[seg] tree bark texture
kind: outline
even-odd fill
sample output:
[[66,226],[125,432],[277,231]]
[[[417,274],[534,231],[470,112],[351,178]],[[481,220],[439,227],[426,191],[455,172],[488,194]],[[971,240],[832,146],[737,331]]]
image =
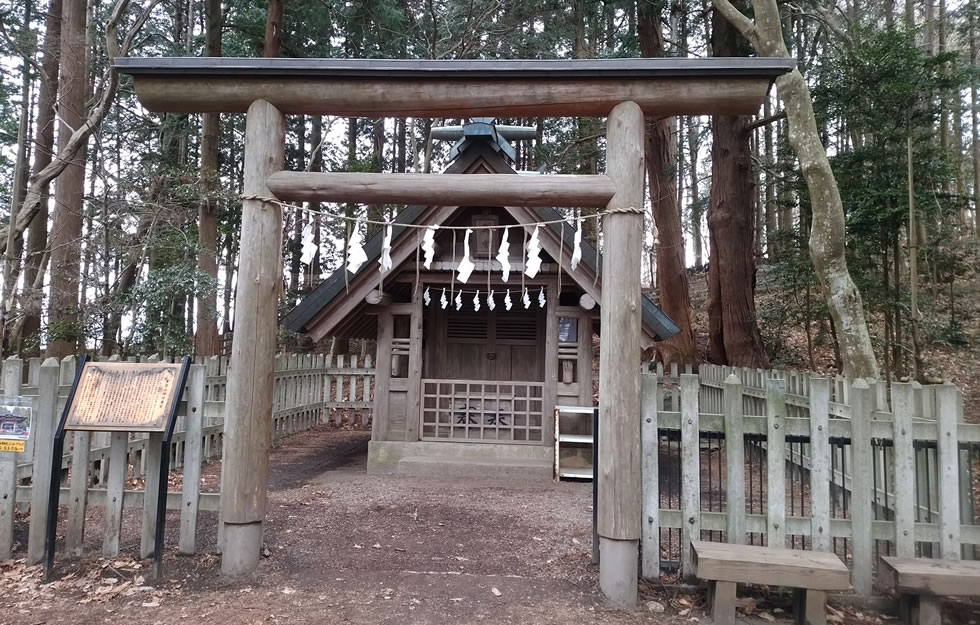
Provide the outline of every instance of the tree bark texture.
[[[657,249],[657,278],[660,308],[673,320],[680,330],[676,336],[657,344],[658,358],[665,363],[695,363],[698,357],[691,324],[689,286],[684,255],[683,231],[679,210],[676,202],[675,155],[675,142],[670,132],[670,120],[647,118],[645,148],[650,197],[658,233]],[[645,3],[640,8],[638,31],[642,56],[662,58],[664,42],[658,13]]]
[[[973,173],[973,225],[974,233],[980,231],[980,107],[978,107],[978,94],[977,77],[974,72],[970,77],[971,145],[971,157]],[[969,45],[970,65],[976,67],[978,60],[976,34],[977,7],[976,0],[970,0],[968,9],[969,21]]]
[[284,0],[269,0],[268,2],[266,18],[263,51],[263,57],[274,58],[280,56],[282,31],[282,23],[284,7]]
[[[38,99],[38,115],[35,128],[35,143],[32,176],[36,176],[51,163],[54,146],[55,127],[54,112],[58,86],[60,59],[60,40],[62,0],[51,0],[48,6],[43,44],[42,75]],[[42,263],[48,240],[47,224],[48,220],[49,184],[44,184],[40,190],[40,206],[28,228],[27,254],[24,273],[23,312],[26,317],[21,329],[18,351],[27,356],[24,339],[29,339],[39,332],[41,327],[41,306],[44,292],[32,290]],[[32,349],[30,355],[41,353]]]
[[[799,160],[811,199],[813,219],[810,234],[809,247],[812,263],[823,288],[840,343],[843,372],[848,377],[878,377],[879,371],[864,314],[862,298],[848,271],[845,256],[845,229],[843,208],[838,186],[819,136],[809,89],[799,69],[794,70],[776,79],[777,92],[785,107],[788,123],[788,139]],[[772,57],[789,57],[783,37],[779,13],[775,0],[752,0],[755,21],[750,20],[727,0],[712,0],[714,5],[752,44],[759,54]]]
[[[60,358],[74,353],[80,336],[78,329],[80,244],[81,240],[86,151],[84,142],[56,181],[54,219],[51,232],[50,289],[49,324],[56,338],[48,342],[47,355]],[[88,85],[86,62],[86,0],[65,0],[63,7],[61,41],[61,61],[59,83],[58,112],[61,119],[58,134],[59,151],[64,149],[72,132],[81,126],[85,118],[85,103]]]
[[[199,208],[199,242],[198,267],[201,272],[206,273],[217,283],[217,214],[218,204],[216,195],[218,187],[220,119],[216,112],[202,115],[201,171],[202,199]],[[199,356],[213,356],[219,354],[220,347],[216,320],[217,302],[217,292],[215,288],[207,293],[198,295],[196,318],[195,353]],[[205,55],[211,57],[221,57],[222,8],[220,0],[207,0],[205,7],[206,25],[205,40]]]
[[[14,169],[10,209],[10,220],[14,221],[20,206],[26,185],[31,149],[31,143],[28,137],[32,120],[31,93],[32,82],[29,67],[32,58],[26,52],[22,58],[22,79],[21,108],[17,136],[17,153]],[[8,354],[9,338],[10,317],[17,299],[15,294],[17,282],[20,273],[23,249],[23,237],[13,229],[8,229],[8,238],[5,262],[3,264],[3,300],[0,306],[0,353]],[[24,17],[22,32],[29,30],[33,11],[32,1],[28,0],[24,4]]]
[[[768,368],[769,364],[758,328],[754,298],[755,266],[753,247],[755,212],[752,200],[755,193],[749,140],[748,117],[716,115],[712,119],[712,179],[707,221],[710,240],[709,282],[708,301],[710,360],[715,363],[749,368]],[[712,49],[715,56],[742,56],[747,52],[745,42],[719,12],[714,11],[712,21]]]

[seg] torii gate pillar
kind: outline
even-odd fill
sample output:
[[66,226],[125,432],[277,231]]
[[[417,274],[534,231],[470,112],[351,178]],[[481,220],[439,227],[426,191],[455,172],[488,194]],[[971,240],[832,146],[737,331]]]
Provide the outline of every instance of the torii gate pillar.
[[641,268],[644,186],[644,113],[635,102],[624,102],[613,108],[607,119],[607,174],[616,184],[616,193],[607,205],[607,210],[623,210],[603,217],[603,243],[600,362],[598,484],[598,528],[600,552],[600,588],[612,605],[628,609],[637,605],[638,546],[641,533],[640,369],[641,363]]
[[[228,373],[221,487],[222,574],[239,576],[253,572],[259,563],[266,506],[275,360],[278,336],[278,305],[282,279],[282,225],[281,210],[279,205],[246,198],[243,205],[240,247],[243,252],[239,264],[231,360],[232,366]],[[284,168],[285,116],[265,100],[256,100],[248,109],[246,119],[243,196],[271,197],[266,185],[267,176]]]

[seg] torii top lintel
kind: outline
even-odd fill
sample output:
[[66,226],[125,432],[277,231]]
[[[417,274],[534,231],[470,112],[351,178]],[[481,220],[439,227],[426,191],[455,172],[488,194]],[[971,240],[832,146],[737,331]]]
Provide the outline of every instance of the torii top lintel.
[[590,60],[475,60],[439,61],[374,59],[200,58],[116,58],[115,67],[134,78],[136,94],[144,106],[154,112],[210,113],[242,113],[256,100],[267,100],[283,113],[378,117],[563,116],[604,116],[619,103],[633,100],[649,115],[756,114],[773,80],[795,67],[794,59],[768,58],[642,58]]

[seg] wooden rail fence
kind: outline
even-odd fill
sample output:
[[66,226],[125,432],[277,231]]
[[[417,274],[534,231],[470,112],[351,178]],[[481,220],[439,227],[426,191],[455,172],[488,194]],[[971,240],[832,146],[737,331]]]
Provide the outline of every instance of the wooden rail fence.
[[[157,435],[74,432],[70,450],[62,459],[62,500],[67,504],[65,547],[67,555],[80,556],[84,548],[86,508],[92,506],[104,508],[103,554],[109,558],[119,553],[120,522],[123,508],[143,508],[140,556],[152,553],[155,498],[144,498],[144,488],[158,480],[159,441]],[[28,561],[36,563],[42,558],[47,486],[34,490],[34,483],[47,485],[51,466],[51,443],[75,374],[78,359],[69,356],[61,361],[32,359],[27,362],[12,358],[3,363],[3,395],[34,398],[34,429],[24,454],[0,453],[0,562],[26,547]],[[369,428],[373,371],[370,356],[360,367],[356,356],[284,355],[277,358],[273,413],[273,441],[322,423]],[[179,552],[196,552],[198,511],[219,511],[220,494],[201,491],[202,465],[221,456],[228,363],[227,357],[200,359],[192,366],[170,448],[172,469],[182,473],[181,490],[168,492],[167,510],[180,510]],[[27,545],[14,544],[15,512],[29,512]],[[74,479],[76,466],[85,466],[84,479]],[[143,360],[158,361],[154,356]]]
[[941,557],[945,559],[974,558],[980,541],[980,515],[973,486],[980,463],[980,426],[962,422],[962,395],[953,384],[928,387],[907,383],[882,384],[813,377],[803,374],[701,366],[700,374],[650,373],[643,374],[642,428],[643,438],[643,575],[656,578],[664,561],[676,560],[685,576],[691,571],[690,540],[716,540],[838,552],[852,568],[855,591],[870,595],[878,555]]

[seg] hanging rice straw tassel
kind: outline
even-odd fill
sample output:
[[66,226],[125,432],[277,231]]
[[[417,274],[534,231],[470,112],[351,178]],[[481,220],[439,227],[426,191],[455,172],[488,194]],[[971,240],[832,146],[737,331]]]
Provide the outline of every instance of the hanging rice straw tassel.
[[392,234],[392,228],[391,224],[386,224],[382,247],[381,256],[379,260],[380,269],[381,273],[385,273],[391,270],[392,266],[391,252]]
[[355,222],[347,248],[348,263],[347,268],[350,273],[356,274],[363,264],[368,260],[362,244],[362,237],[359,227],[359,223]]
[[434,258],[434,235],[439,226],[436,225],[427,227],[423,235],[422,244],[422,249],[424,253],[424,260],[423,265],[427,270],[431,269],[431,264]]
[[577,228],[574,235],[573,244],[573,250],[570,262],[570,266],[572,271],[576,269],[582,257],[581,243],[582,237],[582,220],[580,217],[577,221]]
[[465,284],[468,280],[475,266],[470,257],[470,237],[472,229],[467,228],[464,235],[463,246],[464,246],[463,257],[457,268],[457,280]]
[[508,238],[509,234],[509,228],[505,228],[503,234],[496,258],[496,260],[500,263],[502,272],[502,281],[506,283],[509,279],[511,269],[511,265],[509,259],[509,248],[510,246]]
[[536,276],[540,269],[542,261],[540,257],[541,248],[539,238],[539,226],[535,226],[527,246],[527,258],[525,270],[524,274],[533,279]]

